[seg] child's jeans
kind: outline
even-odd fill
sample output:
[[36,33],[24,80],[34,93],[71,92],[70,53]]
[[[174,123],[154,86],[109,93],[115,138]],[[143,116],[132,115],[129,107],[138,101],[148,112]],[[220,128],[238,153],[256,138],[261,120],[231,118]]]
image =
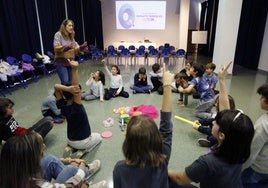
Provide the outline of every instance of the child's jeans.
[[262,174],[255,171],[250,167],[249,167],[242,172],[241,177],[244,188],[263,188],[268,187],[268,174]]
[[[52,155],[47,155],[42,158],[40,163],[42,171],[42,175],[41,173],[42,178],[48,181],[51,181],[53,177],[54,180],[55,178],[55,182],[58,183],[62,183],[66,182],[69,178],[73,177],[77,172],[79,168],[75,166],[71,165],[64,165],[60,159]],[[89,170],[85,170],[85,176],[86,178],[89,174]]]

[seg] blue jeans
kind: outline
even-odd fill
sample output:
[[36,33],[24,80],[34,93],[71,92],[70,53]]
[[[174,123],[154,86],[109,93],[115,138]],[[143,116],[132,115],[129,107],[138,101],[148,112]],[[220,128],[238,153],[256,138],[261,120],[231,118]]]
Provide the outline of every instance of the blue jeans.
[[268,187],[268,174],[262,174],[255,171],[250,167],[249,167],[242,172],[241,177],[244,188],[263,188]]
[[132,85],[131,84],[130,89],[134,90],[138,93],[144,93],[150,91],[148,90],[152,90],[152,86],[151,85],[143,86],[138,86]]
[[59,77],[61,81],[61,83],[62,85],[71,84],[72,78],[72,70],[71,66],[58,66],[60,65],[56,66],[56,70]]
[[[58,183],[62,183],[66,182],[69,178],[73,177],[77,172],[79,168],[75,166],[69,165],[64,165],[59,158],[56,157],[52,155],[47,155],[42,158],[40,163],[42,171],[42,175],[41,173],[42,178],[48,181],[51,181],[53,177],[54,180],[55,178],[55,182]],[[86,178],[89,174],[89,172],[87,169],[85,172],[86,175],[85,176]]]

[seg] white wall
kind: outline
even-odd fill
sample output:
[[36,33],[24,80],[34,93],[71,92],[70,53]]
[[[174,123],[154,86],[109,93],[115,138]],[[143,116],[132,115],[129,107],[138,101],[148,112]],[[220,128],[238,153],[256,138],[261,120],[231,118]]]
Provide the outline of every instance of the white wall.
[[266,19],[266,25],[263,39],[261,52],[260,56],[258,69],[268,72],[268,52],[267,54],[268,50],[268,19]]
[[[213,57],[213,61],[216,65],[216,71],[217,73],[221,66],[229,62],[234,60],[235,51],[238,32],[240,17],[242,5],[242,0],[226,0],[222,1],[219,1],[219,5],[217,21],[216,32],[214,50]],[[231,68],[229,68],[228,73],[232,73],[233,66],[233,64]]]
[[[147,39],[154,43],[158,46],[167,43],[176,47],[176,48],[180,48],[179,43],[179,13],[178,8],[180,8],[180,0],[166,0],[166,11],[167,9],[166,18],[166,30],[116,30],[115,6],[115,0],[102,0],[102,15],[103,29],[104,49],[109,45],[113,44],[115,42],[125,41],[134,42],[144,41],[144,39]],[[183,29],[188,31],[188,23],[186,28]],[[187,41],[187,37],[183,40]]]

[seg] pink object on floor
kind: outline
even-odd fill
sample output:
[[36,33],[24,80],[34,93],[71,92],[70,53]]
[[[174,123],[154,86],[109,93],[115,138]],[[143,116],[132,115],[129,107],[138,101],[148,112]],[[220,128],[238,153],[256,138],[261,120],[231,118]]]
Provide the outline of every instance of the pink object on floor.
[[110,131],[106,131],[102,132],[101,136],[104,138],[110,138],[112,136],[112,132]]
[[158,117],[159,115],[158,111],[156,107],[152,105],[141,105],[133,107],[132,107],[128,113],[131,117],[132,116],[136,114],[144,114],[148,116],[153,119]]

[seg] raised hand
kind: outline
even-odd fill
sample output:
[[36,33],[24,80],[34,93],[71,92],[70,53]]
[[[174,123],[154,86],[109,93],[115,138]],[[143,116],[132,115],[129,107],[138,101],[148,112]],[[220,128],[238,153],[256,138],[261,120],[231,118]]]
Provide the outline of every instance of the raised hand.
[[226,76],[228,72],[227,71],[230,66],[233,62],[231,61],[226,65],[222,65],[218,73],[218,78],[220,79],[224,79]]

